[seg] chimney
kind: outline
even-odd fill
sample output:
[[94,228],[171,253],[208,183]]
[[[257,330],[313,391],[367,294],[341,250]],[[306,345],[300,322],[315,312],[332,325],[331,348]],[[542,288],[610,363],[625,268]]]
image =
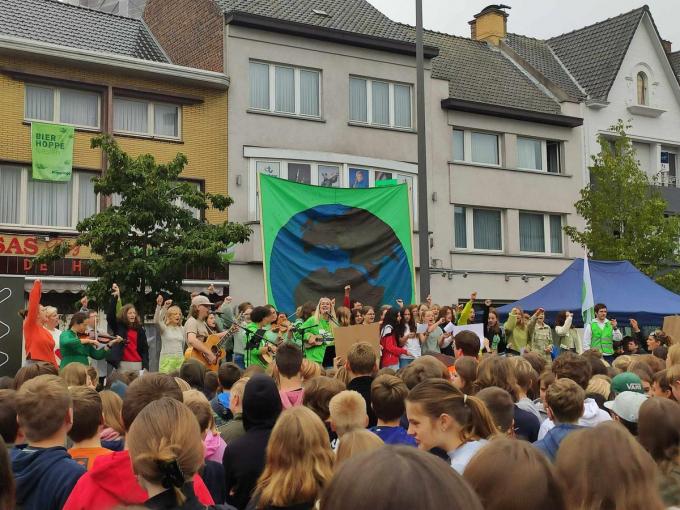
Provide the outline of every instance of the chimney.
[[661,42],[664,49],[667,54],[670,54],[672,51],[672,42],[667,40],[661,39]]
[[486,41],[498,46],[500,40],[506,37],[507,31],[507,23],[508,13],[503,9],[509,9],[512,7],[501,4],[493,4],[486,7],[479,13],[475,15],[473,20],[469,22],[471,29],[471,39],[479,41]]

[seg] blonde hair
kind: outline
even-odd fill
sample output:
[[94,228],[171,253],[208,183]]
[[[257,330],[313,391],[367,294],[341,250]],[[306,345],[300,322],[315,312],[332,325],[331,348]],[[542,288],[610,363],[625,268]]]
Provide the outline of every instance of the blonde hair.
[[192,389],[190,385],[183,379],[179,377],[174,377],[174,379],[182,392],[190,391]]
[[[192,479],[204,462],[204,452],[203,443],[198,423],[194,415],[186,405],[172,398],[164,397],[148,404],[137,416],[130,427],[126,440],[135,473],[151,483],[174,488],[177,504],[183,504],[186,499],[181,489],[185,482]],[[164,472],[163,465],[175,463],[179,469],[178,476],[173,477]]]
[[666,363],[667,368],[680,365],[680,343],[674,343],[669,347],[667,356]]
[[179,320],[178,325],[181,325],[182,317],[182,312],[180,307],[178,306],[173,305],[168,308],[165,315],[165,325],[169,325],[169,321],[171,314],[177,313],[179,316]]
[[105,390],[100,392],[100,397],[102,401],[102,412],[104,420],[104,425],[114,430],[121,435],[125,435],[125,428],[122,421],[121,416],[123,401],[118,394],[110,390]]
[[60,376],[69,387],[74,386],[87,386],[88,384],[89,376],[87,366],[77,362],[70,363],[60,370]]
[[341,306],[336,309],[336,313],[338,321],[341,327],[350,326],[351,324],[350,320],[351,318],[351,313],[350,309],[344,306]]
[[330,420],[338,436],[340,437],[354,429],[366,427],[368,418],[366,406],[366,402],[360,393],[352,390],[344,390],[331,398],[329,404]]
[[336,454],[336,469],[345,461],[359,454],[376,450],[384,445],[383,440],[374,433],[364,429],[356,429],[345,434],[339,442]]
[[287,507],[298,503],[315,502],[320,496],[322,491],[329,482],[333,473],[333,454],[328,439],[328,434],[320,418],[312,411],[305,407],[295,407],[285,410],[279,417],[272,431],[266,454],[266,465],[257,483],[256,492],[260,494],[257,508],[274,507]]
[[49,317],[50,315],[54,314],[58,315],[58,310],[56,307],[50,306],[43,306],[45,307],[41,307],[42,311],[45,316],[45,317]]
[[586,392],[588,394],[596,394],[602,396],[606,400],[608,400],[611,394],[611,383],[609,379],[604,376],[600,376],[596,375],[590,379]]
[[308,380],[312,379],[321,375],[321,366],[317,363],[311,361],[307,359],[303,359],[301,366],[300,373],[303,380]]
[[198,390],[193,389],[183,392],[183,403],[193,412],[197,419],[202,433],[207,430],[214,428],[214,422],[211,405],[204,393]]
[[322,315],[320,311],[320,305],[321,301],[325,299],[329,301],[329,310],[328,315],[332,318],[332,322],[337,322],[337,317],[336,319],[335,311],[332,305],[330,298],[324,296],[320,298],[318,302],[315,310],[313,316],[317,322],[317,324]]
[[633,360],[633,357],[629,355],[621,355],[613,361],[612,366],[622,372],[626,372],[630,365]]

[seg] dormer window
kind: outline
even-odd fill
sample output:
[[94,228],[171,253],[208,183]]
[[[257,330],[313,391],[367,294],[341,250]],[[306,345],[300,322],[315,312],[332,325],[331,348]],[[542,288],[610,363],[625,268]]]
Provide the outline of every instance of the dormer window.
[[637,103],[640,105],[649,105],[648,79],[647,74],[641,71],[637,73]]

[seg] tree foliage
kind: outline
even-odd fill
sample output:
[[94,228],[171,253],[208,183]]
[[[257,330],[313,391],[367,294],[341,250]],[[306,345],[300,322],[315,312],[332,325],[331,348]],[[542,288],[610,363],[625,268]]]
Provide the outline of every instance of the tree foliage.
[[640,167],[636,154],[623,122],[619,121],[611,130],[617,134],[614,139],[599,136],[600,153],[593,157],[590,172],[590,183],[580,191],[581,197],[575,205],[578,214],[585,219],[585,228],[582,232],[573,226],[564,227],[565,232],[574,242],[588,248],[594,258],[606,260],[627,260],[649,276],[658,277],[658,281],[672,290],[680,289],[675,282],[680,283],[680,279],[672,275],[678,259],[678,243],[680,236],[680,218],[666,215],[667,204],[655,186],[655,178],[650,179]]
[[93,138],[91,148],[101,148],[108,159],[108,170],[100,177],[94,179],[94,191],[102,196],[119,196],[121,205],[114,205],[77,223],[78,236],[72,242],[64,243],[40,255],[38,262],[45,262],[61,258],[75,245],[87,246],[96,257],[90,262],[91,273],[99,279],[88,287],[88,294],[99,303],[105,303],[109,299],[111,286],[115,281],[121,288],[124,300],[134,302],[141,310],[145,309],[146,295],[155,296],[157,292],[165,291],[173,295],[176,301],[186,300],[186,293],[182,291],[181,284],[187,266],[217,269],[224,267],[224,255],[231,245],[248,241],[252,229],[244,225],[230,222],[211,224],[196,218],[186,206],[203,211],[211,207],[220,211],[226,210],[234,201],[228,196],[203,192],[190,182],[179,180],[188,158],[180,153],[168,164],[158,164],[152,155],[146,154],[133,158],[123,151],[112,137],[106,135]]

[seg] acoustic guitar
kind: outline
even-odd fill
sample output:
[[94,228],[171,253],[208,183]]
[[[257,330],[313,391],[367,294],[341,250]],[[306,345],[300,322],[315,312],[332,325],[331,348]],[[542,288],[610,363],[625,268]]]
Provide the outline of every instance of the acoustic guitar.
[[207,337],[203,344],[206,347],[214,354],[216,358],[215,363],[210,364],[205,354],[191,346],[186,349],[184,356],[186,360],[191,359],[195,359],[202,363],[210,371],[217,372],[222,361],[226,357],[226,353],[222,347],[222,343],[225,341],[228,335],[226,335],[221,339],[216,333]]

